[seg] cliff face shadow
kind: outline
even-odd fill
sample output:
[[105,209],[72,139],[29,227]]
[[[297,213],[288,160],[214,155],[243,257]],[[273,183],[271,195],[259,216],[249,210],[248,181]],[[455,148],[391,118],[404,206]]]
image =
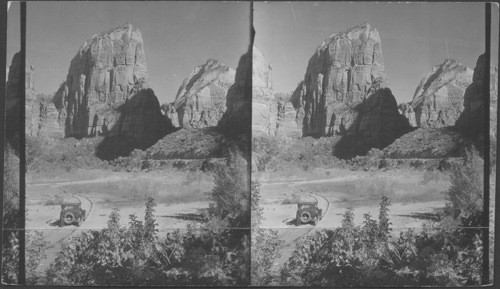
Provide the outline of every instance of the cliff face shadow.
[[159,102],[152,89],[142,89],[134,95],[123,104],[119,106],[116,110],[119,115],[118,119],[112,128],[106,132],[103,140],[96,148],[96,156],[104,160],[112,160],[122,156],[127,156],[135,149],[145,150],[154,144],[160,139],[166,135],[175,131],[174,127],[169,119],[161,113]]
[[365,155],[373,148],[382,149],[394,142],[398,138],[412,130],[408,120],[398,112],[396,100],[389,88],[383,88],[376,91],[363,101],[353,108],[356,114],[355,118],[350,127],[346,129],[342,126],[342,132],[339,134],[340,138],[334,145],[333,150],[335,156],[341,159],[350,159],[356,156]]
[[251,128],[252,84],[252,46],[250,46],[248,51],[241,56],[236,71],[234,84],[228,90],[226,100],[226,111],[222,117],[218,124],[217,129],[224,137],[227,141],[229,146],[234,145],[243,153],[243,157],[250,163],[251,139]]

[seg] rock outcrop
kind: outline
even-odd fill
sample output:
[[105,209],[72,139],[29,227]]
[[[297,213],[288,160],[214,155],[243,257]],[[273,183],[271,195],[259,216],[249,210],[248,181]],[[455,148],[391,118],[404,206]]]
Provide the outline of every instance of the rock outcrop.
[[252,134],[255,135],[263,134],[268,135],[275,135],[276,133],[278,113],[278,108],[272,84],[272,67],[265,59],[263,54],[255,47],[253,47],[252,64]]
[[44,138],[60,139],[64,138],[64,123],[59,118],[59,112],[53,102],[53,94],[48,95],[44,94],[38,94],[36,98],[31,107],[33,111],[31,136],[34,136]]
[[408,120],[399,113],[397,103],[391,91],[387,86],[381,43],[378,31],[367,23],[332,35],[323,41],[309,61],[304,80],[299,83],[290,100],[296,111],[296,118],[298,123],[302,123],[302,135],[316,137],[338,135],[343,135],[342,139],[336,144],[335,151],[336,155],[341,158],[347,158],[366,153],[371,148],[382,148],[392,143],[395,139],[411,130]]
[[291,97],[292,93],[275,93],[275,100],[277,103],[277,110],[278,116],[277,121],[276,136],[281,137],[300,138],[302,135],[302,124],[297,117],[297,111],[291,101]]
[[408,119],[409,124],[413,127],[417,127],[415,112],[411,104],[412,103],[402,103],[398,105],[398,110],[401,115],[402,115],[407,119]]
[[210,59],[204,64],[196,67],[190,75],[183,82],[177,93],[173,106],[174,111],[170,108],[170,117],[177,115],[178,119],[177,121],[171,118],[172,123],[178,122],[179,127],[186,128],[193,128],[216,127],[226,109],[226,98],[228,89],[233,85],[235,77],[235,70],[217,60]]
[[[65,137],[73,137],[80,138],[102,134],[109,137],[122,136],[128,138],[135,148],[144,148],[150,145],[167,133],[171,127],[167,120],[161,113],[159,101],[150,88],[141,32],[130,24],[121,26],[93,36],[80,47],[76,56],[72,59],[66,80],[60,87],[54,97],[53,101],[59,112],[59,120],[65,123]],[[109,148],[104,143],[103,147]]]
[[[410,104],[414,112],[417,127],[438,127],[453,126],[459,117],[463,110],[463,101],[465,90],[472,82],[473,70],[455,60],[447,59],[441,64],[433,67],[427,75],[420,82],[416,90],[412,101]],[[408,110],[407,112],[411,124],[412,118],[411,114]]]
[[177,111],[173,103],[166,103],[160,106],[163,114],[164,115],[171,121],[173,127],[178,128],[180,127],[178,115]]
[[303,135],[322,136],[340,133],[344,130],[351,131],[355,128],[351,126],[356,119],[357,114],[354,109],[357,105],[361,103],[372,93],[386,86],[386,78],[380,38],[377,29],[373,28],[367,23],[332,35],[323,41],[309,61],[303,83],[299,85],[292,99],[302,101],[304,113],[303,128]]
[[[20,85],[21,77],[21,65],[20,52],[14,53],[8,73],[6,85],[5,106],[5,110],[8,111],[13,107],[20,101],[21,97]],[[26,98],[30,99],[35,97],[34,74],[34,67],[30,64],[26,63],[25,74],[25,84]]]

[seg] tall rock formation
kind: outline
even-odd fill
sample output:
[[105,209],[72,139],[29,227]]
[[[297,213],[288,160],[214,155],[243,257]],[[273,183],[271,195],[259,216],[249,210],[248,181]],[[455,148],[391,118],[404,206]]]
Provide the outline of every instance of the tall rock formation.
[[339,143],[340,151],[346,151],[346,155],[365,153],[369,147],[381,148],[391,143],[396,138],[409,131],[410,126],[407,120],[399,114],[397,104],[391,90],[387,88],[387,84],[380,38],[377,29],[371,27],[368,23],[332,35],[323,41],[309,61],[304,80],[299,83],[291,98],[291,102],[296,110],[298,122],[302,119],[302,128],[303,136],[311,136],[318,137],[338,134],[351,136]]
[[[20,85],[21,77],[21,65],[20,52],[16,52],[12,58],[8,73],[6,85],[5,106],[5,110],[8,111],[15,105],[20,101],[21,97]],[[25,75],[25,84],[26,98],[30,99],[35,97],[34,74],[34,67],[30,64],[26,62]]]
[[276,131],[278,114],[278,108],[275,99],[275,94],[273,90],[272,77],[272,67],[265,59],[263,54],[255,47],[253,47],[252,64],[252,133],[255,135],[261,134],[270,135],[275,135]]
[[[453,126],[459,117],[463,110],[463,99],[466,88],[472,83],[473,70],[455,60],[447,59],[441,64],[433,67],[427,75],[420,82],[416,90],[412,101],[410,104],[413,109],[416,126],[425,128],[430,127],[438,127]],[[411,112],[406,110],[411,124],[412,120]]]
[[[215,127],[226,110],[226,98],[228,89],[233,85],[236,71],[218,60],[210,59],[204,64],[196,67],[190,75],[183,82],[177,93],[175,101],[169,111],[172,123],[176,123],[183,128],[194,128]],[[176,114],[178,119],[174,120]]]
[[292,96],[293,99],[302,99],[304,107],[303,135],[321,136],[342,133],[342,129],[351,130],[357,115],[354,110],[355,106],[361,103],[372,93],[387,85],[380,39],[377,29],[371,27],[368,23],[364,24],[332,35],[323,41],[309,61],[305,75],[303,84],[298,87],[296,91],[299,95]]
[[59,119],[65,123],[65,137],[74,137],[78,138],[90,136],[100,132],[108,136],[124,136],[133,138],[134,147],[146,148],[167,133],[169,129],[169,125],[165,117],[161,114],[159,102],[149,85],[145,53],[141,32],[130,24],[121,26],[93,36],[82,45],[71,62],[66,80],[60,87],[56,93],[53,101],[59,112]]

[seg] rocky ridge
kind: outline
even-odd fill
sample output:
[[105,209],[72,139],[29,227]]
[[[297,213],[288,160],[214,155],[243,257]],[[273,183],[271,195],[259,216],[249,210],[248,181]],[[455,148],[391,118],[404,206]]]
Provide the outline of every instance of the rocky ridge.
[[421,127],[440,127],[453,126],[464,109],[463,104],[463,99],[466,88],[471,84],[472,80],[473,70],[453,59],[446,59],[442,64],[434,66],[427,75],[420,82],[415,92],[412,102],[409,104],[411,108],[406,107],[403,113],[409,120],[412,126]]
[[204,64],[196,67],[193,71],[183,82],[177,93],[175,100],[169,108],[166,115],[171,120],[173,124],[183,128],[193,128],[216,127],[226,109],[226,98],[228,89],[233,85],[236,71],[218,60],[210,59]]

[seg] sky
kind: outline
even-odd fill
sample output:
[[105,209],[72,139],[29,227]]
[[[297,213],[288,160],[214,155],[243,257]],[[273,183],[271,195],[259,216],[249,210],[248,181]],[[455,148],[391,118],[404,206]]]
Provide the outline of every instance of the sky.
[[[103,2],[90,2],[82,1],[62,2],[27,2],[27,62],[32,64],[35,70],[34,81],[35,88],[38,93],[53,93],[66,78],[69,66],[79,47],[94,34],[128,23],[140,29],[142,35],[151,85],[161,103],[173,101],[179,87],[197,65],[203,64],[210,58],[218,59],[236,70],[240,56],[247,51],[249,43],[250,6],[248,2],[167,2],[140,2],[136,1],[120,2],[115,1]],[[16,18],[20,11],[11,6],[8,17]],[[13,43],[9,48],[8,63],[15,51]],[[12,37],[18,31],[13,25]]]
[[[330,35],[366,22],[379,30],[386,72],[390,87],[398,102],[410,102],[420,80],[427,75],[432,66],[440,64],[448,57],[458,60],[469,67],[474,68],[478,57],[484,52],[485,31],[484,24],[485,20],[484,3],[349,3],[307,2],[280,2],[270,3],[256,2],[254,6],[255,45],[264,55],[273,68],[272,74],[274,90],[281,92],[289,92],[294,90],[305,73],[308,61],[322,41]],[[493,5],[494,21],[492,43],[498,43],[498,7]],[[498,63],[496,49],[492,54],[492,60]]]

